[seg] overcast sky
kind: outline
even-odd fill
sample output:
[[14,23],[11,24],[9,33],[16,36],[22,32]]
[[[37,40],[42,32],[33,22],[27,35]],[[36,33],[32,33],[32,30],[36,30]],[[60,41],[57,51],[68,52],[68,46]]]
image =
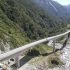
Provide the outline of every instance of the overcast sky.
[[70,0],[53,0],[56,1],[63,5],[67,5],[70,4]]

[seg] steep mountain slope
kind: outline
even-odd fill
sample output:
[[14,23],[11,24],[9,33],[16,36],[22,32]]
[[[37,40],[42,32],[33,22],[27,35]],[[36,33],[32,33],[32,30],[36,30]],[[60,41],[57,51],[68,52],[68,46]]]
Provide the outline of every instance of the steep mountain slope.
[[66,10],[66,8],[57,2],[52,0],[34,0],[34,1],[47,11],[52,13],[53,14],[57,16],[62,16],[63,15],[70,16],[70,12]]
[[51,36],[55,34],[57,34],[61,32],[65,31],[65,27],[66,27],[64,23],[63,23],[54,16],[47,12],[41,9],[38,5],[33,2],[33,0],[0,0],[0,47],[2,47],[3,49],[4,44],[8,43],[11,47],[11,48],[15,48],[21,45],[25,45],[23,44],[30,42],[31,40],[35,40],[47,37],[47,36]]
[[[59,32],[64,31],[63,27],[66,25],[56,18],[55,16],[52,15],[53,15],[42,9],[42,8],[39,7],[36,3],[33,2],[33,0],[28,1],[28,0],[24,1],[23,0],[18,0],[20,4],[21,3],[25,7],[25,11],[27,15],[29,15],[30,17],[33,21],[36,22],[38,25],[40,25],[42,28],[44,28],[47,32],[49,34],[50,37],[51,35],[58,34]],[[56,30],[57,28],[60,28],[60,29]],[[50,30],[51,32],[49,33]],[[54,32],[52,32],[53,30]],[[57,26],[58,25],[58,26]],[[51,30],[52,30],[52,31]]]
[[24,33],[24,29],[23,31],[22,28],[15,23],[9,19],[8,18],[5,14],[6,13],[2,13],[4,12],[0,9],[0,47],[3,51],[5,47],[7,47],[6,43],[7,44],[8,43],[9,44],[11,49],[15,48],[27,42],[26,41],[26,40],[30,41],[29,40],[27,37],[25,31]]
[[[21,6],[21,4],[17,0],[16,1],[12,0],[11,2],[10,0],[4,0],[4,1],[2,1],[0,4],[1,5],[1,8],[3,12],[5,13],[10,20],[20,25],[20,27],[22,27],[24,31],[26,32],[27,35],[30,39],[34,39],[34,38],[37,39],[39,36],[40,38],[45,37],[46,35],[45,31],[41,28],[41,26],[39,26],[37,23],[34,22],[24,11],[24,6]],[[14,4],[12,5],[12,4]],[[6,5],[6,6],[5,6]],[[22,8],[21,7],[22,7]],[[36,37],[36,38],[35,37]]]

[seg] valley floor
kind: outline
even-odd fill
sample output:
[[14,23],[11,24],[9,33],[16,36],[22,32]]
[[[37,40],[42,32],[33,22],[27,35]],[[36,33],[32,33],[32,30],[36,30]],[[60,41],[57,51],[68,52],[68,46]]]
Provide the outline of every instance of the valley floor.
[[[54,57],[53,54],[55,53],[51,53],[38,56],[34,57],[35,56],[27,56],[27,55],[23,57],[24,56],[20,56],[20,60],[21,58],[20,63],[20,68],[15,69],[17,68],[11,69],[13,70],[70,70],[70,59],[69,61],[70,57],[69,54],[70,56],[70,43],[69,45],[70,41],[64,48],[65,49],[57,51],[55,55],[59,57],[57,58],[59,58],[65,63],[62,65],[58,65],[53,68],[49,68],[48,61],[48,57],[51,57],[49,56]],[[58,48],[61,48],[62,45],[60,43],[56,43],[56,46],[58,46]],[[10,67],[12,64],[16,63],[11,61],[12,62],[8,65],[6,65]],[[5,61],[4,64],[7,64],[7,61]]]
[[[37,57],[33,58],[29,61],[27,62],[22,66],[18,69],[16,70],[70,70],[70,59],[69,61],[70,57],[69,54],[70,56],[70,44],[67,44],[65,48],[63,50],[56,52],[58,55],[58,57],[65,63],[62,65],[57,65],[56,67],[52,68],[48,68],[47,60],[47,56],[42,56]],[[48,55],[48,56],[52,56],[52,54]],[[61,44],[58,45],[61,46]]]

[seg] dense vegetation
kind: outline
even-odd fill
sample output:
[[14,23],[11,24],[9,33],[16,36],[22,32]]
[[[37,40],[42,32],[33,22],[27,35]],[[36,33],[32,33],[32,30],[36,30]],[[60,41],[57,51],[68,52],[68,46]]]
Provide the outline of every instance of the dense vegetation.
[[48,65],[51,69],[52,68],[58,65],[63,65],[64,64],[60,59],[58,56],[59,55],[53,54],[49,57],[48,58]]
[[[61,21],[51,14],[47,12],[41,8],[36,4],[32,1],[34,0],[27,1],[29,0],[24,1],[22,0],[18,0],[25,8],[25,10],[26,14],[30,16],[32,20],[42,27],[47,33],[48,34],[50,34],[47,36],[53,36],[51,35],[58,34],[60,32],[61,32],[65,31],[65,27],[64,29],[65,25],[65,24],[61,22]],[[57,27],[57,25],[58,25],[58,26]]]
[[2,41],[6,43],[6,42],[9,43],[12,49],[25,44],[31,41],[32,40],[36,40],[47,37],[47,36],[51,36],[55,34],[57,34],[61,32],[65,31],[65,29],[66,25],[60,21],[52,15],[45,11],[41,9],[38,5],[33,2],[33,0],[0,0],[0,46],[3,46],[1,42],[2,42]]
[[48,53],[51,53],[53,50],[54,49],[50,46],[43,44],[39,44],[41,45],[38,45],[31,50],[27,51],[28,52],[24,53],[30,56],[36,56],[41,55],[45,56],[46,54],[46,56],[50,54]]

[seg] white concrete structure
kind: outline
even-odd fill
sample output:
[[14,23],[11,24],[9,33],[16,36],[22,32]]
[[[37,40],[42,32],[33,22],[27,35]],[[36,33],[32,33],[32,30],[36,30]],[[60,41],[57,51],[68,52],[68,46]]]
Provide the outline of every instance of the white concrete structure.
[[1,55],[1,51],[0,49],[0,53]]
[[36,45],[37,45],[44,42],[51,40],[53,40],[53,48],[54,46],[53,50],[55,53],[55,40],[60,37],[64,35],[68,35],[68,39],[69,37],[70,31],[67,31],[67,32],[54,36],[43,39],[33,42],[28,44],[15,49],[0,55],[0,61],[4,61],[12,58],[16,58],[15,62],[16,60],[16,64],[19,68],[20,65],[19,60],[19,56],[23,54],[23,53],[29,49],[30,49]]

